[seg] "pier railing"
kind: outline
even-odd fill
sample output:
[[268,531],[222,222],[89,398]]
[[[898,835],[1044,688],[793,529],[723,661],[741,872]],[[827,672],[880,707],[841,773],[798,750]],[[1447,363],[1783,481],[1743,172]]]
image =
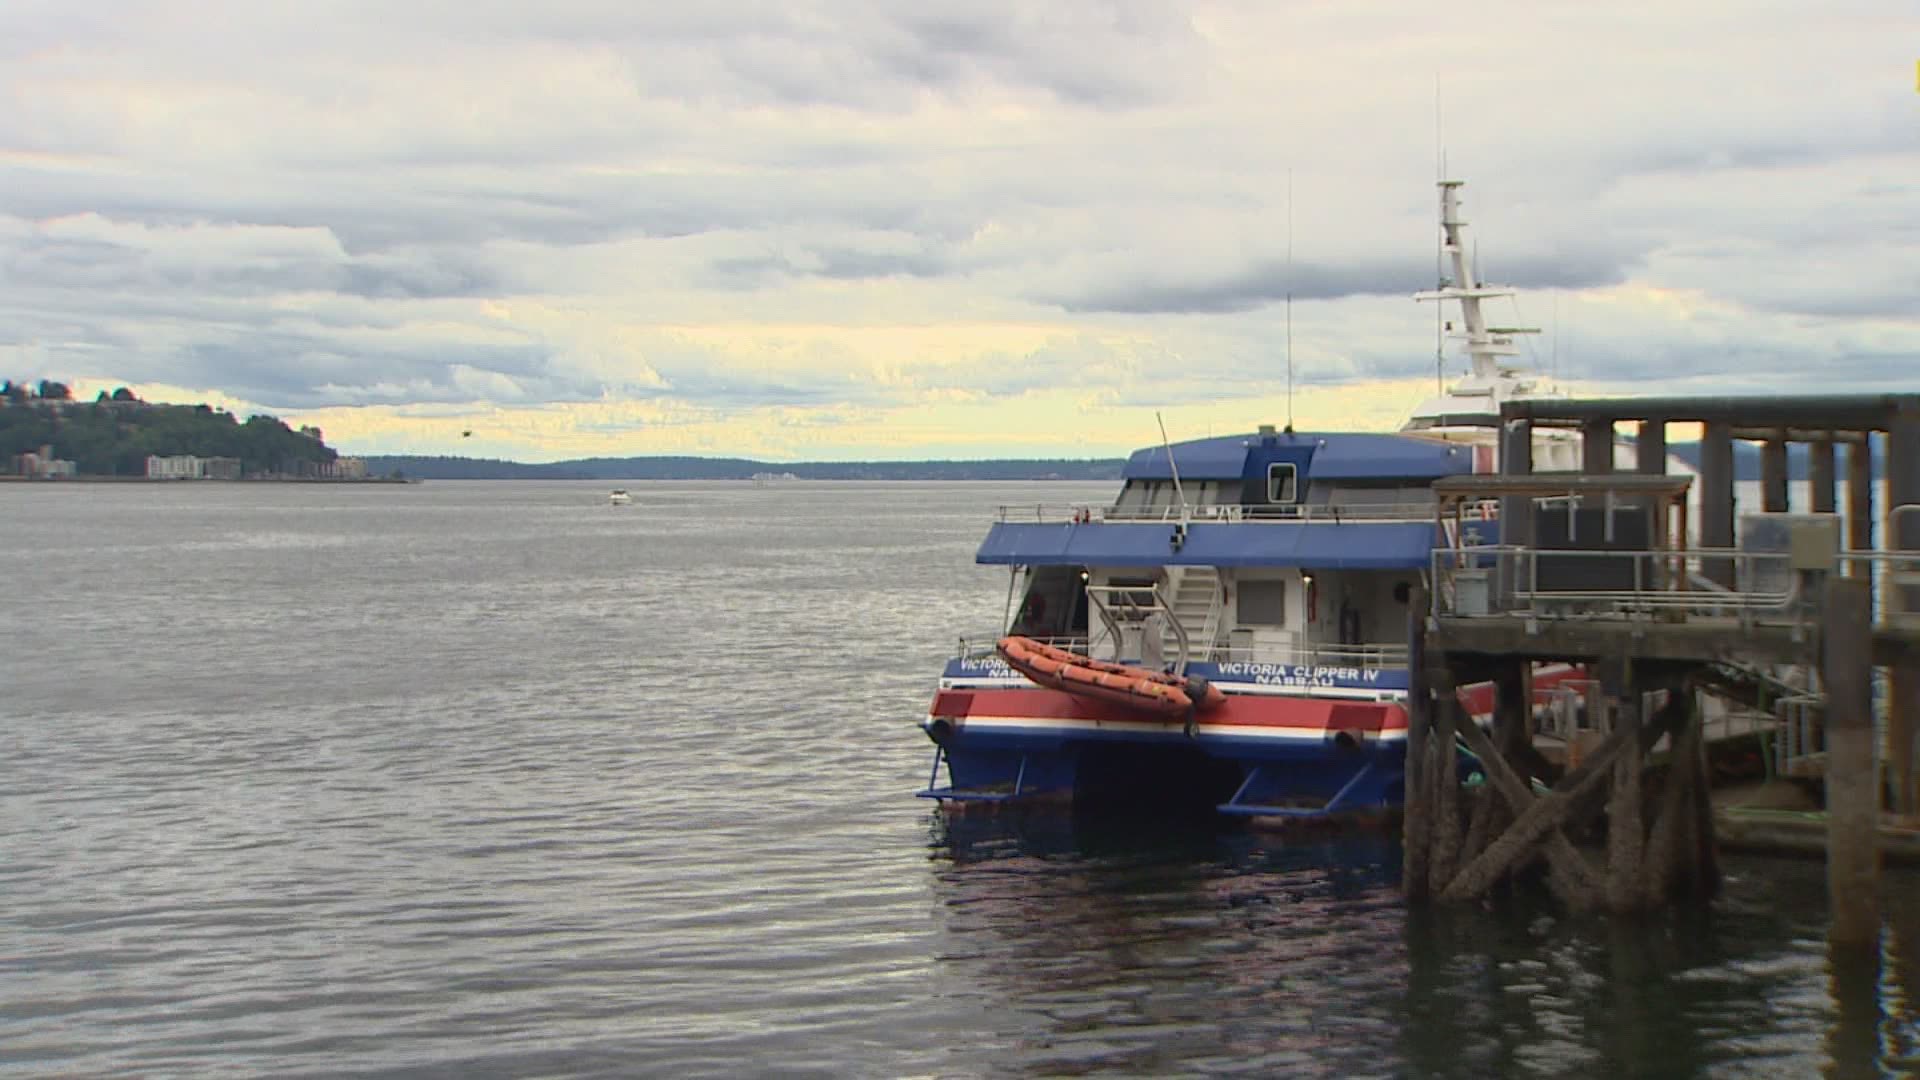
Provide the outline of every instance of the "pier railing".
[[[1261,664],[1311,669],[1349,668],[1364,671],[1404,671],[1409,663],[1408,647],[1403,643],[1317,644],[1286,646],[1217,643],[1210,648],[1201,647],[1194,658],[1196,662]],[[982,660],[995,656],[997,636],[972,635],[960,638],[956,658],[964,660]],[[1091,644],[1086,636],[1040,637],[1030,639],[1087,656]],[[1103,638],[1097,659],[1138,663],[1139,656],[1112,657],[1110,640]]]
[[[1791,619],[1803,613],[1800,574],[1794,571],[1790,553],[1708,549],[1682,551],[1558,550],[1495,545],[1434,550],[1432,611],[1435,616],[1466,618],[1499,616],[1544,619],[1639,619],[1682,620],[1689,616],[1737,616],[1743,624],[1754,620]],[[1705,571],[1729,566],[1733,569],[1734,586],[1728,589],[1712,582]]]
[[[1302,523],[1402,522],[1435,520],[1435,505],[1431,502],[1402,502],[1398,503],[1348,503],[1264,505],[1205,505],[1134,507],[1082,504],[1003,504],[996,508],[996,521],[1008,523],[1098,524],[1109,523]],[[1468,521],[1494,520],[1497,516],[1497,505],[1490,503],[1469,508],[1462,518]]]

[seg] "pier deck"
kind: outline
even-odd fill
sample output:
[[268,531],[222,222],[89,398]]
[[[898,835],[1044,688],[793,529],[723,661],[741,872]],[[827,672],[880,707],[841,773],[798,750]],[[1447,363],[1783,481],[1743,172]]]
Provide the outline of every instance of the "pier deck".
[[[1920,393],[1801,398],[1522,400],[1503,404],[1500,475],[1451,477],[1435,483],[1440,528],[1453,544],[1436,552],[1430,582],[1410,618],[1411,689],[1403,877],[1411,900],[1469,901],[1536,869],[1569,908],[1644,911],[1716,892],[1718,833],[1806,845],[1818,820],[1828,861],[1835,941],[1866,946],[1877,932],[1877,878],[1883,845],[1919,850],[1920,735]],[[1774,775],[1825,797],[1820,818],[1714,807],[1709,744],[1750,738]],[[1577,722],[1543,734],[1528,681],[1534,665],[1572,663],[1588,674]],[[1690,546],[1692,476],[1667,476],[1666,424],[1703,425],[1697,513],[1700,547]],[[1584,442],[1581,474],[1532,472],[1535,428],[1575,428]],[[1762,441],[1762,515],[1737,518],[1732,465],[1735,439]],[[1790,514],[1786,467],[1790,442],[1809,443],[1811,506]],[[1496,684],[1493,731],[1484,731],[1461,710],[1454,688],[1484,680]],[[1637,471],[1613,470],[1619,424],[1637,424]],[[1499,543],[1479,544],[1465,520],[1498,503]],[[1887,508],[1875,520],[1874,447],[1885,449]],[[1846,447],[1846,514],[1837,514],[1838,446]],[[1716,733],[1702,702],[1720,701]],[[1606,849],[1598,863],[1579,849],[1596,842]],[[1485,784],[1462,785],[1466,769],[1481,772]]]

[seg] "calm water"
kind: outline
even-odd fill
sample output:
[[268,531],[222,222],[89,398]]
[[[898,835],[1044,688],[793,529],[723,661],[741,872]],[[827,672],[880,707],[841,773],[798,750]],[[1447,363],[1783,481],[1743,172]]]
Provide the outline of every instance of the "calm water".
[[1899,1064],[1915,1051],[1920,904],[1895,880],[1886,971],[1830,978],[1823,944],[1824,879],[1818,864],[1733,859],[1727,898],[1708,916],[1643,925],[1559,921],[1541,910],[1408,916],[1394,888],[1399,854],[1383,836],[1297,841],[1186,822],[946,821],[910,793],[924,783],[931,750],[913,726],[953,636],[994,625],[1006,577],[969,561],[993,504],[1102,497],[1108,485],[638,485],[636,507],[607,507],[600,484],[436,483],[404,487],[0,485],[0,1070],[40,1074],[844,1075],[1241,1072],[1262,1075],[1800,1075]]

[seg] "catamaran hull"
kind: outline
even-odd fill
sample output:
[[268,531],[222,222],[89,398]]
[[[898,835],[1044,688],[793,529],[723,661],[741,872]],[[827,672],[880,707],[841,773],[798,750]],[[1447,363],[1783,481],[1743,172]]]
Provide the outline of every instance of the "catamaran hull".
[[[941,690],[923,726],[937,746],[933,778],[921,796],[954,802],[1069,801],[1093,796],[1155,798],[1183,795],[1207,799],[1222,813],[1246,816],[1320,817],[1387,810],[1399,805],[1403,792],[1406,714],[1400,703],[1268,695],[1229,695],[1220,707],[1200,717],[1190,735],[1183,724],[1151,718],[1104,702],[1049,689]],[[943,767],[950,783],[937,787]],[[1168,791],[1169,784],[1193,789]]]

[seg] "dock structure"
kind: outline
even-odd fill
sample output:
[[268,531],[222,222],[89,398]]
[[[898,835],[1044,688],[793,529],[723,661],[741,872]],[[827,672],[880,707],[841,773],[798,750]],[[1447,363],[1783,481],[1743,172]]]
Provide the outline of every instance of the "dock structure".
[[[1446,478],[1434,486],[1445,547],[1436,550],[1428,593],[1412,606],[1410,724],[1405,818],[1405,885],[1411,900],[1472,901],[1517,875],[1542,870],[1553,892],[1574,909],[1649,911],[1682,896],[1710,897],[1719,884],[1705,713],[1745,715],[1772,771],[1825,789],[1835,941],[1862,941],[1878,932],[1876,889],[1881,815],[1912,815],[1920,805],[1915,733],[1920,730],[1920,393],[1806,397],[1527,399],[1502,404],[1500,474]],[[1580,473],[1535,473],[1533,446],[1550,429],[1573,429],[1582,442]],[[1760,441],[1762,473],[1759,513],[1737,512],[1733,443]],[[1704,436],[1698,477],[1669,472],[1667,425],[1698,424]],[[1490,732],[1464,713],[1457,688],[1489,682],[1496,688]],[[1810,505],[1790,505],[1790,444],[1808,443]],[[1549,703],[1534,692],[1530,679],[1547,665],[1574,665],[1583,678],[1558,680]],[[1871,455],[1884,448],[1886,505],[1877,515]],[[1498,505],[1498,543],[1486,543],[1469,522]],[[1632,471],[1615,468],[1621,436],[1633,436]],[[1560,763],[1544,759],[1539,748],[1550,733],[1566,750]],[[1845,501],[1841,514],[1838,448],[1845,447]],[[1604,859],[1588,853],[1604,837]]]

